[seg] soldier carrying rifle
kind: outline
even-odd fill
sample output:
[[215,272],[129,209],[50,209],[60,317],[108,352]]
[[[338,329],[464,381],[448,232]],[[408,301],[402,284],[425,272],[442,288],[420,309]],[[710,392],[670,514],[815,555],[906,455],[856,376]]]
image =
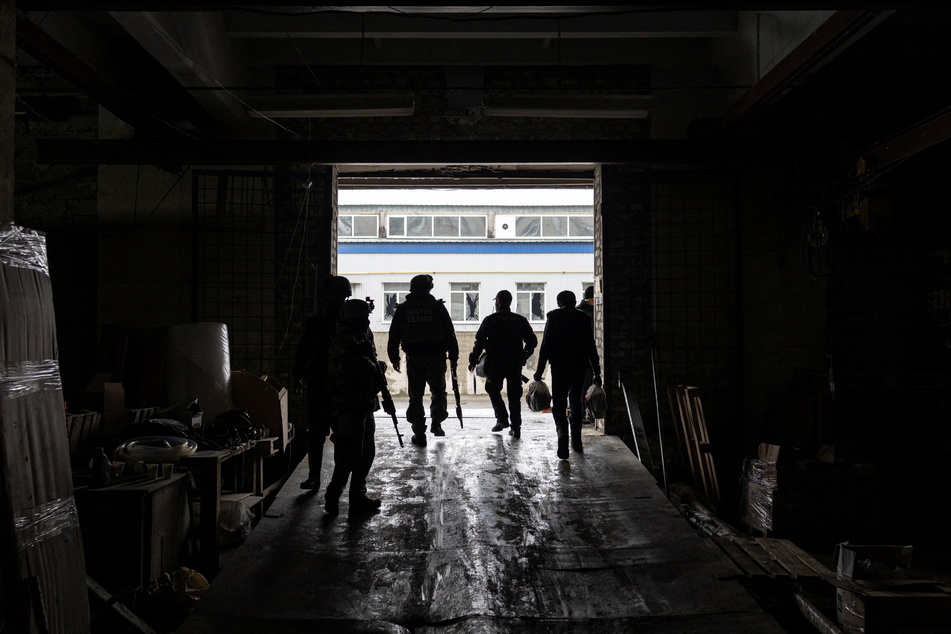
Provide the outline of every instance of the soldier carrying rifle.
[[385,378],[377,358],[372,334],[369,328],[370,305],[364,300],[350,299],[343,304],[339,314],[336,333],[330,344],[328,370],[330,385],[330,405],[333,413],[334,427],[331,440],[334,444],[334,471],[325,495],[325,511],[332,516],[339,514],[339,500],[349,478],[349,511],[351,515],[376,512],[381,506],[381,500],[367,496],[367,478],[375,456],[375,429],[374,412],[380,409],[379,394],[385,387]]

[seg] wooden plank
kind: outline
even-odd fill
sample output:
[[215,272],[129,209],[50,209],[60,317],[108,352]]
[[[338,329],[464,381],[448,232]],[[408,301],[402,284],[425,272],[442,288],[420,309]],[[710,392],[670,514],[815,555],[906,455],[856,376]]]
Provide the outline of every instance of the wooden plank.
[[755,538],[755,540],[765,551],[771,555],[778,564],[788,571],[789,575],[793,578],[806,577],[814,577],[818,576],[812,569],[783,547],[783,540],[772,538]]
[[769,577],[783,576],[787,576],[787,570],[778,564],[772,556],[759,544],[756,541],[744,539],[737,539],[735,543],[760,565]]
[[760,564],[746,552],[738,546],[734,540],[720,537],[712,537],[714,543],[742,570],[744,575],[748,577],[759,576],[766,574],[766,572]]
[[778,564],[788,571],[789,575],[793,578],[806,577],[818,577],[818,574],[782,545],[785,540],[770,538],[756,538],[755,540],[765,551],[771,555]]
[[790,555],[801,562],[813,571],[816,575],[825,580],[830,582],[836,578],[834,572],[797,546],[792,542],[788,540],[776,540]]
[[709,436],[701,401],[699,388],[693,387],[687,387],[687,394],[691,403],[694,419],[694,427],[698,446],[697,450],[701,461],[701,469],[705,476],[704,481],[707,486],[707,494],[710,501],[720,502],[720,494],[714,461],[712,456]]
[[710,538],[704,538],[704,542],[717,557],[720,562],[732,573],[723,577],[745,575],[744,571],[717,545],[715,541]]
[[155,630],[133,612],[126,606],[114,597],[104,588],[94,580],[87,576],[87,586],[90,591],[124,619],[127,623],[138,631],[147,634],[157,634]]

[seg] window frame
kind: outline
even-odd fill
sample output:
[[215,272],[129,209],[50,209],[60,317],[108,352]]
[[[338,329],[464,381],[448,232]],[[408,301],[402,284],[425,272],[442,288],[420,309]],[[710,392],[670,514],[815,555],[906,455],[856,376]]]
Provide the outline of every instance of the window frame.
[[[515,312],[524,316],[532,323],[540,323],[545,321],[547,316],[546,306],[547,282],[516,282],[515,302]],[[524,314],[520,309],[522,303],[526,298],[530,307],[533,303],[533,296],[536,294],[541,295],[541,312],[539,318],[534,319],[531,314],[531,307],[528,315]],[[541,290],[533,289],[523,289],[519,287],[528,286],[541,286]]]
[[[395,307],[399,304],[405,301],[406,297],[409,293],[410,282],[388,282],[384,281],[382,284],[382,299],[381,322],[388,322],[392,321],[392,315],[387,313],[387,294],[395,292],[397,300],[393,306],[395,315]],[[387,286],[400,286],[400,289],[389,290]]]
[[[337,238],[347,240],[357,240],[374,239],[379,238],[380,226],[380,219],[378,214],[338,214],[337,219]],[[374,233],[365,235],[352,235],[356,225],[355,218],[373,218],[375,227]],[[340,223],[342,218],[350,218],[351,235],[341,235],[340,228]]]
[[[524,215],[515,215],[513,221],[516,227],[515,239],[524,240],[588,240],[593,239],[594,235],[593,220],[593,214],[526,214]],[[552,220],[557,218],[564,220],[565,230],[565,235],[546,235],[545,230],[545,226],[546,220]],[[538,224],[539,235],[518,235],[517,230],[519,222],[525,220],[536,220]],[[572,234],[573,221],[577,221],[579,219],[591,220],[592,226],[590,235],[576,235]]]
[[[489,217],[485,214],[386,214],[386,237],[390,239],[413,240],[463,240],[484,239],[488,238]],[[429,235],[408,235],[409,218],[427,218],[430,222]],[[457,224],[457,235],[436,235],[436,225],[440,218],[447,218],[454,219]],[[462,231],[463,225],[463,219],[473,219],[476,218],[483,220],[483,234],[471,234],[463,235]],[[403,219],[403,234],[390,233],[390,219]]]
[[[462,324],[471,323],[479,323],[481,320],[481,282],[450,282],[450,294],[449,311],[453,322]],[[473,319],[465,319],[468,296],[474,293],[476,298],[475,305],[475,314]],[[456,300],[461,297],[463,319],[458,319],[452,317]],[[469,289],[457,289],[456,286],[475,286],[475,290]]]

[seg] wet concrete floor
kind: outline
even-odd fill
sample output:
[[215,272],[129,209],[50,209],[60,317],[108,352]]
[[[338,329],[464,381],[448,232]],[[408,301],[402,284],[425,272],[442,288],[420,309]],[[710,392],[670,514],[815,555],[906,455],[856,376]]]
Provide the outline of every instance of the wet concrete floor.
[[[303,633],[374,632],[427,634],[590,633],[783,632],[781,628],[734,579],[713,553],[666,498],[661,488],[620,439],[585,428],[583,453],[572,452],[569,460],[556,459],[554,426],[549,414],[525,413],[521,440],[490,431],[494,421],[488,401],[470,398],[463,402],[465,429],[452,417],[444,424],[447,434],[422,448],[411,445],[404,404],[397,403],[405,447],[399,447],[391,419],[378,411],[377,455],[369,483],[370,495],[384,500],[380,513],[349,518],[345,492],[337,518],[325,516],[323,495],[298,488],[307,473],[305,458],[246,541],[233,554],[177,634]],[[321,480],[325,487],[332,467],[332,449],[328,441]]]

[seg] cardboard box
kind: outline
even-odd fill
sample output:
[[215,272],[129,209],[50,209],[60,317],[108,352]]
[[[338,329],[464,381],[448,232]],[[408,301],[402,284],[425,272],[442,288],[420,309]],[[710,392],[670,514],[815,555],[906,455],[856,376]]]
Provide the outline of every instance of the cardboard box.
[[288,391],[278,382],[270,376],[242,371],[233,371],[231,375],[231,397],[235,407],[247,409],[253,425],[261,426],[268,430],[268,436],[277,437],[279,446],[282,451],[287,447],[291,439],[288,417]]
[[82,399],[83,409],[102,413],[100,429],[100,435],[104,437],[115,437],[123,432],[127,423],[125,404],[125,392],[121,383],[111,381],[111,374],[95,374],[85,388]]
[[844,633],[855,634],[859,633],[870,634],[917,631],[946,631],[951,620],[951,588],[935,583],[910,586],[897,586],[893,588],[861,589],[837,588],[836,605],[837,621]]
[[844,632],[870,634],[905,631],[915,628],[945,628],[951,621],[951,586],[920,575],[911,568],[912,546],[880,545],[857,545],[844,542],[836,545],[834,556],[836,568],[836,612],[837,622]]
[[902,578],[906,577],[900,570],[910,568],[913,549],[911,545],[902,546],[888,545],[857,545],[844,542],[835,545],[834,558],[836,565],[836,574],[841,578],[849,580],[885,580],[895,578],[896,574]]

